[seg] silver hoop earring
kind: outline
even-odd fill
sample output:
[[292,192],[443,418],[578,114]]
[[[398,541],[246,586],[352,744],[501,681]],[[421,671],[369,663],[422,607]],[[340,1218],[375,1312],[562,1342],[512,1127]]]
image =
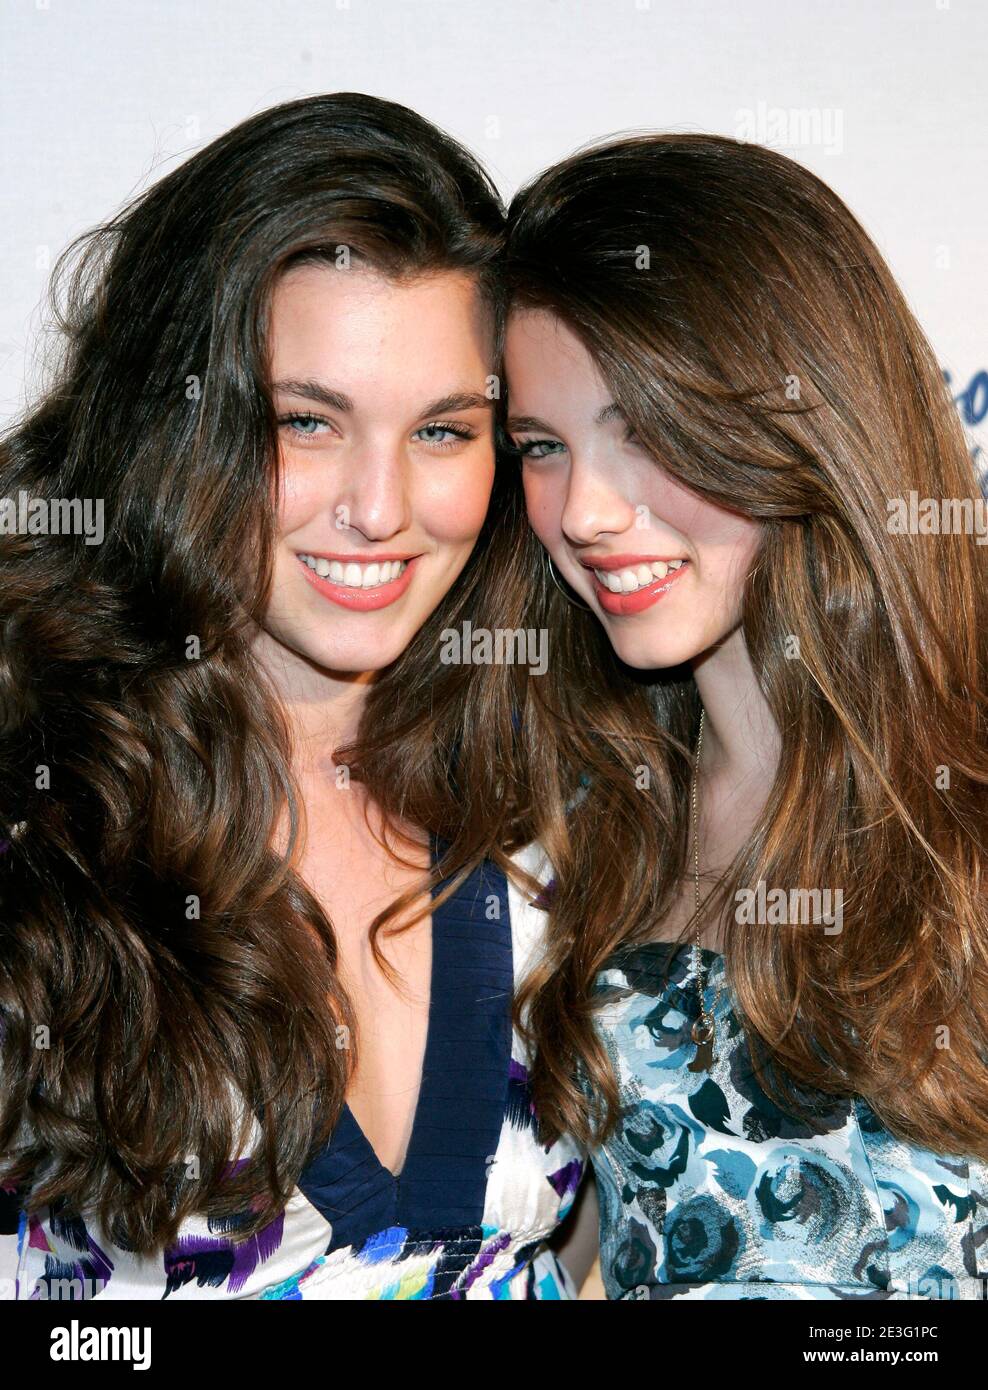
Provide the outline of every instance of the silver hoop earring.
[[591,611],[589,605],[579,599],[575,598],[568,588],[563,585],[556,573],[550,556],[547,551],[543,551],[548,570],[550,580],[563,595],[571,605],[587,611]]

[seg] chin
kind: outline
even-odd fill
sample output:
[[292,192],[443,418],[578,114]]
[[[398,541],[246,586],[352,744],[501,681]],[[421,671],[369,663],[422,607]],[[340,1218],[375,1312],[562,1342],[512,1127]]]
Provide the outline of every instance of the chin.
[[329,672],[345,675],[359,675],[382,670],[396,660],[408,646],[407,642],[398,641],[392,642],[365,643],[364,641],[343,647],[337,644],[327,647],[307,650],[303,653],[309,660]]
[[650,642],[646,639],[626,640],[613,642],[615,653],[624,664],[636,670],[661,670],[674,668],[689,661],[699,653],[695,643],[687,642]]

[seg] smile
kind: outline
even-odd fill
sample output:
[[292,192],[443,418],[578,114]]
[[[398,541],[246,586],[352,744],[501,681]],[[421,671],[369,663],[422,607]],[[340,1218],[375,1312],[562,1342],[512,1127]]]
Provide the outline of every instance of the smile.
[[352,611],[371,611],[388,606],[403,595],[412,580],[417,556],[409,558],[391,556],[369,560],[298,553],[297,557],[303,567],[304,576],[320,594],[337,604]]
[[666,560],[637,559],[629,563],[629,557],[616,557],[612,560],[600,560],[595,566],[582,561],[594,574],[594,592],[600,605],[607,613],[617,616],[629,616],[645,610],[665,596],[689,567],[689,561],[681,558]]

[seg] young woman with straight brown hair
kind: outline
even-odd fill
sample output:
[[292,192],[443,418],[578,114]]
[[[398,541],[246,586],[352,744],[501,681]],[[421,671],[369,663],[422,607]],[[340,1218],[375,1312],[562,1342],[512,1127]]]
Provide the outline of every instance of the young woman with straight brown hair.
[[546,1138],[566,1131],[591,1142],[601,1211],[602,1274],[609,1297],[790,1298],[983,1297],[988,1269],[988,704],[988,556],[978,482],[939,367],[878,250],[839,198],[808,170],[770,150],[710,135],[653,135],[615,140],[570,157],[523,188],[509,209],[508,433],[520,458],[531,526],[529,623],[548,627],[554,655],[545,678],[532,682],[524,718],[540,837],[555,878],[548,952],[521,992],[537,1054],[532,1083]]
[[441,662],[442,631],[491,627],[521,610],[522,578],[506,516],[494,468],[493,398],[502,326],[498,273],[504,209],[473,157],[412,111],[367,96],[312,96],[256,115],[204,148],[91,237],[69,288],[64,359],[44,399],[3,439],[0,468],[4,496],[96,500],[106,509],[103,541],[32,531],[3,536],[0,565],[0,1283],[9,1298],[559,1298],[573,1291],[545,1240],[567,1211],[582,1168],[575,1145],[538,1143],[510,997],[540,933],[542,914],[515,885],[506,848],[519,844],[510,774],[518,668]]

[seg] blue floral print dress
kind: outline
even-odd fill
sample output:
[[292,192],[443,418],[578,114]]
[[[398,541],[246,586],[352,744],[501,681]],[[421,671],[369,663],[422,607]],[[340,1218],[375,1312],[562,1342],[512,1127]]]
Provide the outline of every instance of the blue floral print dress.
[[[605,964],[595,983],[603,1008],[597,1023],[619,1077],[623,1118],[613,1135],[592,1155],[601,1210],[601,1273],[610,1299],[983,1299],[988,1297],[988,1164],[938,1155],[893,1137],[864,1101],[820,1097],[808,1122],[779,1111],[759,1086],[729,990],[724,986],[716,1007],[715,1061],[709,1073],[687,1070],[696,1050],[689,1031],[700,1014],[690,945],[660,942],[620,949]],[[724,957],[703,950],[707,1011],[724,981]]]
[[[432,992],[423,1078],[406,1160],[398,1177],[382,1165],[347,1107],[324,1150],[308,1165],[283,1213],[250,1241],[236,1241],[236,1221],[190,1220],[176,1243],[154,1257],[140,1257],[112,1245],[95,1222],[62,1218],[51,1209],[26,1216],[15,1193],[0,1188],[0,1299],[191,1299],[570,1299],[577,1295],[567,1273],[545,1243],[571,1206],[583,1172],[583,1154],[565,1138],[546,1148],[537,1140],[524,1051],[511,1022],[512,991],[540,946],[545,913],[495,867],[486,863],[433,916]],[[530,852],[515,857],[534,873]]]

